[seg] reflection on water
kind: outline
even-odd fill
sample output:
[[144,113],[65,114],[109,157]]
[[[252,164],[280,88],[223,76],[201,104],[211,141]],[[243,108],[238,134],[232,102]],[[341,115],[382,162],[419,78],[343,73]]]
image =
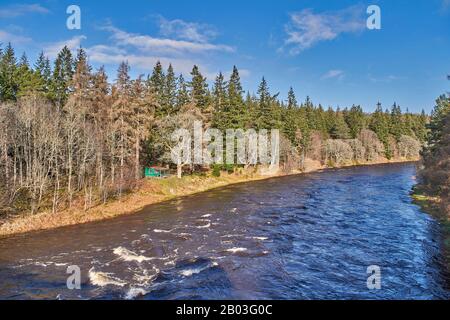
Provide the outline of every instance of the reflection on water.
[[[148,207],[138,214],[101,222],[36,233],[0,240],[0,298],[17,299],[349,299],[448,299],[450,295],[444,284],[448,278],[444,275],[440,250],[441,237],[439,224],[412,204],[408,194],[413,184],[414,164],[354,168],[240,184]],[[78,265],[82,272],[82,289],[70,291],[66,288],[67,268],[71,265]],[[375,291],[367,289],[367,266],[380,265],[382,274],[382,289]]]

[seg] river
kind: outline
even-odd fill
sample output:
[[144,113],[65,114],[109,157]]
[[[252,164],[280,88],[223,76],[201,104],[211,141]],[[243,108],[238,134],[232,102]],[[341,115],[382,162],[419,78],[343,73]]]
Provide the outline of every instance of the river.
[[[413,163],[339,169],[234,185],[171,201],[146,207],[142,212],[105,221],[16,236],[0,240],[0,298],[6,299],[449,299],[450,293],[441,250],[442,240],[440,225],[411,202],[409,192],[414,184],[415,168]],[[66,283],[68,266],[79,266],[81,273],[81,290],[68,290]],[[370,290],[367,286],[368,266],[379,266],[381,290]]]

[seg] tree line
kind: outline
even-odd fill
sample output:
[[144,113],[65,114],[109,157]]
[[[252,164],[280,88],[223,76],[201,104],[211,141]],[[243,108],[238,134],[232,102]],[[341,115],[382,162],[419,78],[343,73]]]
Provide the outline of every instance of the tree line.
[[[326,108],[307,99],[299,103],[291,87],[285,100],[270,90],[267,80],[263,77],[256,93],[245,92],[242,86],[238,68],[234,67],[228,79],[220,72],[211,86],[196,65],[186,80],[183,74],[177,75],[170,64],[166,70],[158,61],[150,74],[131,79],[128,62],[121,63],[114,80],[110,82],[103,66],[96,71],[90,66],[86,52],[81,48],[74,54],[65,46],[52,62],[42,52],[32,66],[24,53],[18,60],[12,45],[0,48],[0,193],[0,207],[11,212],[26,210],[33,212],[46,208],[56,211],[77,204],[88,208],[111,197],[120,197],[124,191],[134,187],[142,176],[143,166],[159,164],[172,166],[169,159],[173,143],[169,136],[176,128],[192,128],[193,121],[202,120],[204,126],[220,129],[279,129],[281,133],[281,162],[284,170],[303,169],[307,158],[329,165],[375,161],[381,158],[416,158],[427,135],[426,125],[429,119],[425,112],[414,114],[395,104],[389,109],[384,109],[379,102],[374,113],[370,114],[357,105],[341,109]],[[235,171],[238,167],[225,165],[213,168],[216,173],[222,170]],[[189,165],[186,170],[197,172],[205,169]]]
[[432,195],[436,195],[441,199],[442,211],[448,216],[450,212],[450,93],[441,95],[436,101],[436,104],[432,113],[429,125],[429,133],[426,145],[423,151],[423,167],[420,173],[421,181],[420,181],[426,192]]

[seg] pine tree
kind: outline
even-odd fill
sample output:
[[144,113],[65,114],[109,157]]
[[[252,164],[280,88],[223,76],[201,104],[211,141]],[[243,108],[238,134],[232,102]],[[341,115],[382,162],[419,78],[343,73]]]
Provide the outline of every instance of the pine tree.
[[286,110],[284,110],[282,119],[283,123],[283,131],[286,136],[294,145],[296,144],[297,124],[296,120],[297,106],[297,102],[296,97],[294,91],[291,86],[288,95],[287,106]]
[[52,78],[50,91],[49,95],[51,99],[57,106],[57,107],[61,108],[67,100],[68,95],[72,91],[70,87],[74,71],[73,70],[73,61],[72,54],[66,45],[60,52],[56,58]]
[[189,102],[189,93],[187,87],[187,85],[182,74],[179,75],[177,82],[176,105],[176,110],[178,111]]
[[243,100],[243,89],[241,84],[239,72],[236,66],[234,66],[230,79],[228,83],[228,87],[227,94],[228,94],[229,122],[228,124],[230,128],[236,129],[244,127],[247,121],[248,113]]
[[132,82],[131,93],[131,100],[129,103],[132,111],[128,120],[131,128],[131,141],[134,146],[134,164],[135,178],[136,180],[140,179],[142,175],[141,164],[141,157],[143,141],[149,137],[151,124],[157,103],[156,99],[145,87],[141,77],[140,77]]
[[129,108],[129,104],[132,99],[131,82],[129,74],[130,68],[127,62],[122,62],[118,70],[113,99],[113,112],[112,112],[114,131],[117,138],[117,157],[119,161],[119,196],[121,195],[125,180],[125,165],[128,157],[130,156],[129,151],[131,147],[132,118],[133,110]]
[[212,123],[213,127],[223,130],[230,128],[230,121],[229,106],[227,97],[226,92],[226,85],[223,74],[220,72],[215,81],[213,88],[213,93],[212,97],[213,101],[213,119]]
[[275,122],[273,116],[272,102],[273,102],[272,96],[270,94],[268,85],[264,77],[263,77],[257,92],[259,97],[258,102],[258,106],[257,123],[258,129],[267,129],[269,130],[274,128]]
[[323,137],[327,137],[328,133],[326,119],[326,113],[324,110],[322,105],[320,103],[316,109],[315,107],[315,113],[314,111],[316,122],[316,130],[317,130],[321,133]]
[[429,122],[428,128],[430,131],[428,138],[429,151],[434,151],[434,146],[438,144],[441,141],[443,128],[447,117],[450,112],[450,96],[442,95],[436,100],[436,104],[432,112],[431,117],[430,124]]
[[28,61],[26,54],[24,53],[21,58],[16,70],[15,78],[17,83],[17,92],[16,96],[18,98],[26,96],[33,95],[40,93],[42,94],[44,90],[44,84],[42,80],[31,68]]
[[49,58],[45,56],[44,52],[41,52],[35,64],[35,72],[37,75],[41,80],[43,91],[44,91],[46,96],[50,95],[49,94],[51,83],[51,71],[50,62]]
[[165,110],[167,106],[164,100],[164,91],[166,82],[166,78],[160,61],[157,62],[150,77],[147,80],[147,85],[151,94],[157,99],[159,106],[156,112],[157,116],[163,116],[167,114],[167,110]]
[[414,123],[413,128],[412,130],[415,135],[421,142],[425,142],[427,138],[428,132],[427,128],[428,120],[429,119],[427,115],[423,109],[422,110],[421,114],[417,116],[417,114],[415,117],[416,119]]
[[339,110],[339,107],[336,112],[336,116],[334,125],[332,128],[331,133],[331,137],[334,139],[349,139],[350,137],[350,131],[348,126],[344,118],[344,113]]
[[70,80],[70,85],[73,89],[74,95],[79,99],[85,100],[89,95],[89,91],[91,88],[91,66],[88,64],[86,52],[82,49],[79,49],[75,60],[74,67],[75,72],[74,73],[71,82]]
[[332,107],[329,107],[326,112],[325,117],[325,122],[327,133],[330,134],[332,130],[335,125],[336,116],[335,112]]
[[345,120],[348,125],[351,138],[356,139],[363,128],[364,130],[365,124],[365,118],[364,113],[360,105],[357,106],[353,105],[350,110],[349,110],[345,116]]
[[17,63],[14,50],[9,42],[2,55],[0,62],[0,100],[5,101],[12,101],[16,100],[17,96],[18,86],[16,75]]
[[195,65],[191,73],[192,79],[189,84],[190,90],[191,100],[200,111],[206,112],[208,107],[209,101],[209,93],[208,86],[206,80],[200,72],[198,66]]
[[389,133],[393,135],[397,141],[399,140],[401,136],[404,132],[403,124],[403,120],[402,116],[401,107],[394,103],[394,105],[392,106],[390,114]]
[[386,157],[389,158],[392,156],[391,151],[388,144],[389,138],[389,119],[385,113],[382,108],[381,103],[378,103],[375,111],[371,117],[369,128],[376,133],[381,142],[384,144]]
[[176,106],[177,102],[177,91],[176,93],[177,88],[176,77],[172,65],[170,64],[167,70],[167,73],[165,78],[163,94],[163,104],[162,108],[166,115],[173,114],[177,108]]

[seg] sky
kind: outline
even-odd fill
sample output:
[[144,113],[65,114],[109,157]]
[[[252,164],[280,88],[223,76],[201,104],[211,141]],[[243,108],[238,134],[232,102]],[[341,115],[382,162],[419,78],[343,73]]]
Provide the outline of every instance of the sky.
[[[445,79],[450,72],[450,0],[372,0],[368,1],[330,0],[239,0],[216,1],[196,0],[130,0],[126,1],[84,0],[59,1],[55,0],[33,1],[17,1],[1,0],[0,5],[0,44],[11,42],[19,57],[25,51],[32,62],[42,50],[52,59],[65,44],[73,50],[82,47],[88,52],[90,64],[97,68],[104,65],[112,82],[119,63],[125,60],[129,62],[134,76],[150,73],[156,61],[160,60],[166,69],[171,62],[176,72],[183,73],[186,79],[194,63],[211,82],[220,70],[228,76],[234,64],[239,68],[245,91],[256,92],[259,82],[265,77],[273,94],[278,93],[284,100],[291,85],[294,89],[298,100],[302,101],[309,95],[314,103],[320,103],[325,107],[349,107],[353,104],[361,105],[368,112],[373,111],[378,100],[387,108],[396,102],[405,110],[430,112],[437,97],[450,89],[450,82]],[[367,29],[367,7],[375,4],[381,9],[381,30]],[[66,11],[69,5],[78,5],[81,10],[81,30],[68,30],[66,23],[70,15]]]

